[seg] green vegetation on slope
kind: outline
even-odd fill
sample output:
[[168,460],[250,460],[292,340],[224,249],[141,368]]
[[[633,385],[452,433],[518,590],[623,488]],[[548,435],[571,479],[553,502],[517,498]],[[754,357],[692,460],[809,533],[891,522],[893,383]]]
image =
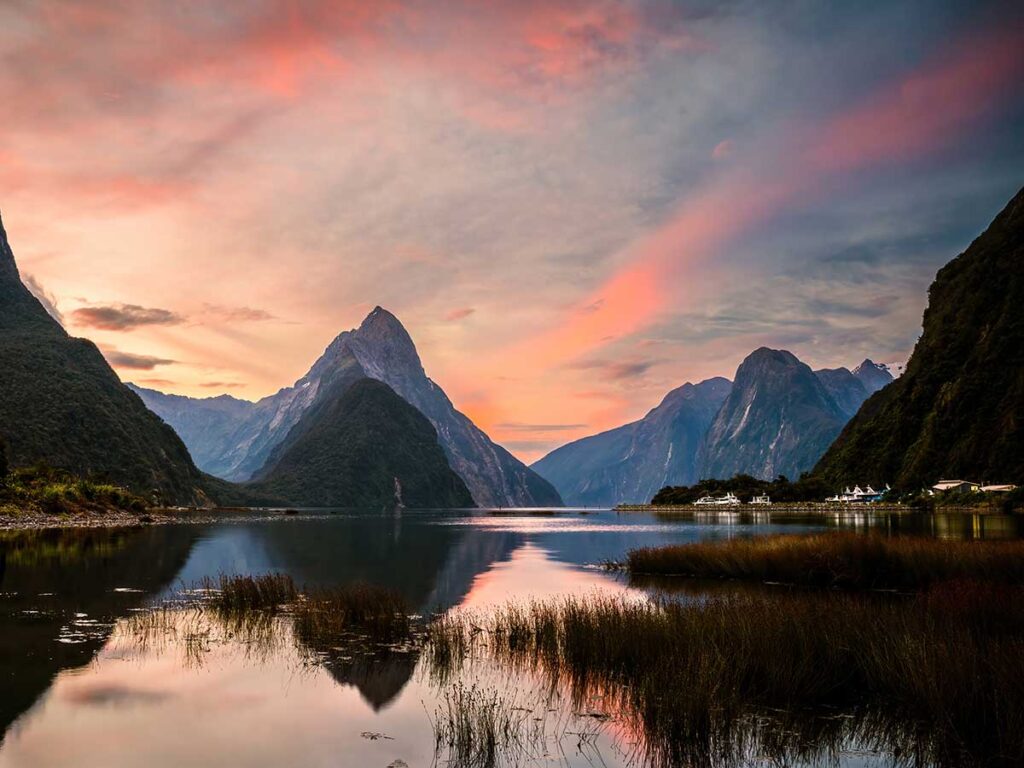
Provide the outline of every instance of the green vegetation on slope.
[[473,500],[463,481],[450,467],[430,421],[383,382],[363,377],[353,383],[346,377],[332,385],[336,391],[323,398],[307,412],[270,457],[267,467],[248,488],[254,492],[271,494],[289,499],[292,503],[311,506],[394,507],[399,499],[407,507],[473,507]]
[[929,303],[923,318],[923,331],[903,376],[868,399],[813,470],[815,475],[833,483],[891,483],[894,488],[916,490],[946,476],[987,482],[1024,484],[1024,286],[1024,193],[1022,189],[979,238],[963,253],[940,270],[929,292]]
[[96,482],[78,477],[62,471],[40,465],[35,467],[18,469],[0,477],[0,515],[16,516],[31,513],[62,514],[66,513],[120,511],[141,512],[149,506],[146,500],[124,488],[108,483]]
[[172,429],[149,411],[138,397],[123,385],[92,342],[71,338],[21,282],[7,238],[0,223],[0,432],[7,444],[10,465],[24,467],[43,462],[79,476],[105,480],[150,498],[157,494],[164,502],[197,503],[205,501],[204,476],[195,467],[184,445]]

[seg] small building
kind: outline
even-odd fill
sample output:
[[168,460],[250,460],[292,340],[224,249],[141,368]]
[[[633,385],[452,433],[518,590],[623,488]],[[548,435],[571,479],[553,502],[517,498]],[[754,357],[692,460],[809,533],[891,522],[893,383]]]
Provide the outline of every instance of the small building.
[[932,486],[932,490],[939,493],[945,493],[949,492],[958,493],[964,493],[977,491],[981,488],[980,484],[964,480],[941,480]]

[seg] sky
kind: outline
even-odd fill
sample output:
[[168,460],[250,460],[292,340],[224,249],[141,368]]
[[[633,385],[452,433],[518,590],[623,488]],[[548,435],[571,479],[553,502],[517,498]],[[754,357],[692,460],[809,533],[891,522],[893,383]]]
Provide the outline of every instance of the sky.
[[962,251],[1024,183],[1024,9],[1013,2],[712,2],[541,0],[359,1],[5,0],[0,5],[0,210],[24,279],[71,333],[94,340],[121,378],[170,393],[258,399],[298,380],[333,338],[380,304],[395,313],[413,336],[427,371],[459,408],[523,460],[532,461],[558,445],[641,417],[675,386],[717,375],[728,376],[759,345],[788,349],[814,368],[907,359],[917,336],[935,270]]

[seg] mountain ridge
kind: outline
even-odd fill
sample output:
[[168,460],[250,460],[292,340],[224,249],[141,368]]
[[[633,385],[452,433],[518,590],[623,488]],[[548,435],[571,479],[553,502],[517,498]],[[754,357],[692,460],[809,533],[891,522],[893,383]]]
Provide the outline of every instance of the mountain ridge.
[[74,338],[50,315],[21,280],[6,231],[0,219],[0,372],[0,435],[5,440],[11,465],[22,466],[41,461],[82,476],[105,477],[151,499],[154,495],[169,503],[209,504],[208,490],[218,486],[196,468],[183,442],[172,429],[149,410],[135,393],[123,384],[92,341]]
[[696,459],[699,443],[730,387],[730,381],[721,377],[715,377],[695,384],[687,383],[667,393],[660,403],[639,420],[571,442],[552,451],[530,467],[554,484],[568,504],[585,505],[613,505],[652,497],[661,487],[671,484],[687,484],[696,480]]
[[[151,408],[184,434],[204,457],[204,468],[237,483],[252,479],[265,467],[273,452],[320,397],[325,377],[349,355],[357,361],[365,376],[381,381],[430,420],[452,468],[463,479],[479,506],[562,506],[562,500],[555,488],[491,439],[453,405],[441,388],[426,374],[412,338],[396,316],[377,305],[357,328],[339,333],[300,380],[245,408],[241,419],[214,434],[196,438],[194,420],[186,419],[155,397],[140,393]],[[208,399],[178,402],[197,412]]]
[[922,320],[922,333],[901,377],[869,398],[815,467],[814,474],[835,483],[852,482],[890,483],[894,488],[917,489],[945,476],[1024,484],[1024,333],[1024,192],[1022,188],[974,241],[964,251],[940,269],[929,289],[929,301]]

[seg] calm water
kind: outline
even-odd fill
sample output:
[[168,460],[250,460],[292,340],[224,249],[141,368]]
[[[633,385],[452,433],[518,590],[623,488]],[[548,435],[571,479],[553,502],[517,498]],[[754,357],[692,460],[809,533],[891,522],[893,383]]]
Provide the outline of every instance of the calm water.
[[[807,533],[837,526],[956,538],[1017,538],[1022,532],[1017,518],[954,516],[906,518],[856,516],[813,521],[720,514],[693,519],[604,511],[544,513],[436,512],[391,514],[323,514],[130,529],[0,533],[0,766],[429,766],[435,759],[431,722],[450,690],[434,680],[415,655],[317,664],[298,651],[284,628],[272,643],[260,643],[172,612],[158,641],[141,642],[131,627],[140,610],[174,597],[185,586],[222,573],[287,572],[300,586],[326,586],[362,581],[394,587],[422,612],[448,608],[483,611],[503,603],[601,591],[645,596],[596,566],[639,546],[777,533]],[[484,666],[460,682],[509,695],[550,733],[516,762],[532,765],[626,765],[635,763],[637,736],[611,722],[598,727],[541,681]],[[868,754],[851,745],[838,756],[844,766],[887,764],[887,757]]]

